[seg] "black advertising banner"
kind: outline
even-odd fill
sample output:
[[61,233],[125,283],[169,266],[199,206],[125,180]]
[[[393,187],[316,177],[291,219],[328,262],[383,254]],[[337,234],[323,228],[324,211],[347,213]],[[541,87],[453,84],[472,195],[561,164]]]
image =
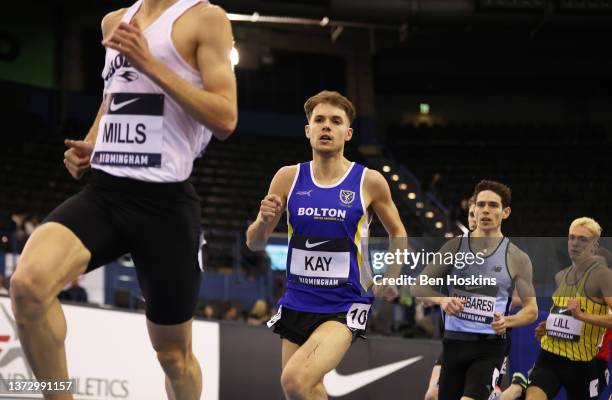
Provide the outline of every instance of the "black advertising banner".
[[[351,347],[338,368],[327,374],[324,382],[330,398],[345,400],[367,400],[400,398],[422,399],[425,393],[434,361],[441,352],[441,343],[436,341],[394,338],[370,336],[366,341],[358,339]],[[220,323],[220,400],[245,399],[284,400],[280,383],[281,365],[281,339],[265,327],[253,327],[242,324]]]

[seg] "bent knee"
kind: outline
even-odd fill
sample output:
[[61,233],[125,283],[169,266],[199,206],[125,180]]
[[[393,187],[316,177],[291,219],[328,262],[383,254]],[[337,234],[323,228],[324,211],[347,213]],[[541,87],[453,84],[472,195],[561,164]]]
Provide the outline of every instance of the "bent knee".
[[157,356],[158,360],[162,368],[168,377],[173,378],[179,378],[187,373],[188,365],[188,352],[181,350],[175,349],[177,350],[157,350]]
[[298,398],[302,397],[308,389],[304,382],[296,371],[290,371],[284,370],[281,375],[281,385],[285,393],[288,398]]
[[36,279],[29,274],[16,272],[11,278],[9,291],[12,299],[16,315],[19,319],[20,316],[26,317],[31,314],[34,314],[42,310],[50,299],[44,284],[40,280]]

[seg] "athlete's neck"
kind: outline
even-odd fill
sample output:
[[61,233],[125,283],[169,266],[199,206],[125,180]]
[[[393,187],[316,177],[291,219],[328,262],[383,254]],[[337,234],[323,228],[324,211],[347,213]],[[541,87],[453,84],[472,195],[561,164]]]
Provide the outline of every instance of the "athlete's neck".
[[485,230],[479,229],[478,227],[469,235],[472,237],[493,238],[498,238],[503,237],[503,234],[500,227],[494,230]]
[[143,0],[142,6],[140,10],[141,15],[145,17],[151,16],[162,12],[171,6],[179,0]]
[[571,263],[575,267],[577,271],[584,271],[590,267],[596,260],[594,256],[590,257],[587,257],[581,260],[577,260]]
[[342,178],[352,163],[345,158],[344,158],[343,154],[339,153],[333,156],[327,157],[321,155],[313,152],[312,168],[314,177],[317,182],[321,184],[326,185],[335,183]]
[[[498,247],[501,241],[503,236],[500,229],[488,231],[484,231],[477,228],[472,232],[470,234],[470,247],[473,251],[486,253],[485,256],[490,256]],[[471,239],[478,238],[478,240],[471,240]]]

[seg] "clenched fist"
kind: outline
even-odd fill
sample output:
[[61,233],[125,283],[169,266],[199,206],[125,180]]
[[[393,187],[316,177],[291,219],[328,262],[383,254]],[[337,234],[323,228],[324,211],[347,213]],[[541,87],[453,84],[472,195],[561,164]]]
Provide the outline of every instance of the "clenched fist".
[[507,328],[507,324],[506,317],[502,314],[498,312],[495,312],[494,316],[494,320],[491,325],[493,329],[497,335],[502,335],[506,333]]
[[383,297],[386,301],[390,302],[394,300],[399,296],[399,292],[396,286],[390,285],[374,285],[372,289],[373,289],[373,293],[375,297]]
[[535,330],[535,337],[539,340],[541,340],[544,335],[545,337],[546,333],[546,321],[541,321],[537,326]]
[[273,194],[268,194],[261,202],[260,209],[259,213],[263,223],[267,224],[272,222],[276,216],[282,213],[282,201],[280,196]]
[[65,144],[68,148],[64,154],[64,164],[72,176],[77,180],[81,178],[86,171],[86,170],[90,168],[90,158],[94,148],[93,144],[85,141],[77,140],[65,140]]
[[465,300],[459,298],[453,297],[446,297],[440,304],[440,306],[444,312],[450,315],[456,315],[463,310],[465,304]]

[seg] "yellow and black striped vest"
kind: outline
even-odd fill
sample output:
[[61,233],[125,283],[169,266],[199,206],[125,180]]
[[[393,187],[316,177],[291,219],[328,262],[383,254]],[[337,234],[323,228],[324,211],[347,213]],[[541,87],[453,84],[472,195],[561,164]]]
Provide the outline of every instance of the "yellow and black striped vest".
[[[593,359],[599,351],[606,329],[595,325],[583,322],[581,327],[580,338],[576,341],[545,335],[541,341],[541,345],[542,349],[557,355],[568,358],[573,361],[589,361]],[[551,308],[551,313],[555,312],[566,307],[568,302],[572,298],[576,298],[579,300],[581,309],[588,313],[596,315],[606,315],[609,311],[607,305],[598,303],[592,300],[586,296],[584,288],[589,276],[592,271],[599,264],[595,263],[590,266],[577,283],[573,284],[568,284],[567,279],[569,272],[576,268],[572,265],[563,276],[559,286],[553,295],[553,305]]]

